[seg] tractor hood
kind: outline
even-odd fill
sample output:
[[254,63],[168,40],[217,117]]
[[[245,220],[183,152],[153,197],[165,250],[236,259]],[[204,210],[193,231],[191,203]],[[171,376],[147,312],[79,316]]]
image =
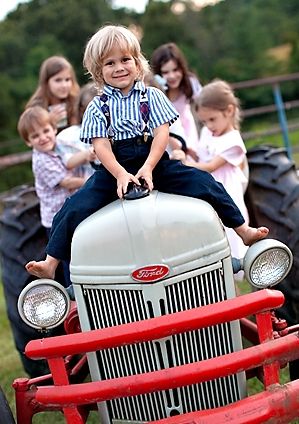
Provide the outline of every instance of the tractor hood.
[[213,208],[204,201],[188,197],[168,194],[155,191],[145,198],[134,200],[118,200],[103,208],[89,217],[78,226],[73,236],[71,258],[71,280],[75,283],[126,283],[133,282],[132,272],[137,269],[154,265],[164,265],[169,268],[168,276],[173,276],[188,270],[197,268],[217,262],[231,254],[223,226]]

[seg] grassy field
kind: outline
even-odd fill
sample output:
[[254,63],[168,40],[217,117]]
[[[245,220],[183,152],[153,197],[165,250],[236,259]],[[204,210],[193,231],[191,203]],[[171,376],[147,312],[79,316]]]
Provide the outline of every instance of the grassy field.
[[[7,317],[2,283],[0,283],[0,347],[1,345],[0,354],[0,384],[6,396],[14,415],[15,414],[14,390],[11,385],[14,379],[21,377],[28,377],[24,371],[18,354],[15,348],[12,335]],[[66,424],[63,415],[59,412],[44,412],[46,413],[36,414],[33,420],[33,424]],[[96,412],[95,411],[90,414],[88,421],[88,424],[95,424],[99,422],[99,420]]]
[[0,283],[0,339],[1,343],[0,360],[0,379],[1,385],[8,399],[10,404],[13,405],[13,390],[11,387],[12,382],[15,377],[24,375],[20,361],[17,353],[15,349],[9,324],[6,313],[5,307],[5,303],[3,295],[3,289]]

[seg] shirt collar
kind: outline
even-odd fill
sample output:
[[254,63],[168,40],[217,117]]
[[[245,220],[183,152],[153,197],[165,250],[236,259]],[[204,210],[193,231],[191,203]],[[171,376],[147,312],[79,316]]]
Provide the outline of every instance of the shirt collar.
[[[114,87],[110,85],[105,84],[103,88],[103,93],[104,93],[111,96],[112,95],[117,92],[120,93],[121,93],[119,89]],[[134,91],[143,91],[145,90],[145,86],[144,82],[137,80],[134,85],[128,94],[128,96]]]
[[55,146],[54,150],[53,150],[46,152],[42,152],[33,148],[33,154],[36,156],[40,155],[42,156],[46,155],[47,156],[59,156],[59,153],[57,151],[57,146]]

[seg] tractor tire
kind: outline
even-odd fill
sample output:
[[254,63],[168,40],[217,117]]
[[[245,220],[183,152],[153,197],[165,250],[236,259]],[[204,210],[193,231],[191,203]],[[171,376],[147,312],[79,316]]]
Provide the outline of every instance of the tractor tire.
[[15,424],[15,421],[10,407],[5,396],[1,387],[0,385],[0,424]]
[[266,225],[269,229],[269,237],[279,240],[284,243],[291,249],[294,259],[293,265],[290,272],[286,278],[275,287],[283,292],[286,300],[284,306],[277,311],[280,317],[286,319],[289,325],[297,324],[299,321],[299,180],[294,162],[288,158],[286,149],[282,148],[276,148],[269,146],[262,146],[248,150],[247,154],[249,167],[249,182],[245,196],[245,200],[248,210],[251,225],[256,226]]
[[40,332],[30,327],[22,321],[18,313],[17,304],[18,298],[20,293],[25,286],[36,278],[28,273],[24,266],[28,261],[33,259],[38,261],[44,259],[47,240],[47,236],[45,228],[41,225],[39,202],[34,187],[26,186],[19,186],[9,192],[5,195],[1,196],[0,235],[0,254],[2,277],[7,314],[12,331],[15,344],[18,351],[25,371],[31,378],[46,374],[49,372],[48,366],[45,360],[32,360],[26,357],[24,353],[26,344],[33,339],[37,339],[55,334],[54,330],[46,334]]

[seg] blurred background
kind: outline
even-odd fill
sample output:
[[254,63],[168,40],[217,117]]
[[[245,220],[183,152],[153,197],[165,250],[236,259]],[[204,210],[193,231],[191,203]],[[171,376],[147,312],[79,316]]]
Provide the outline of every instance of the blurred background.
[[[88,81],[82,66],[82,56],[87,40],[104,23],[117,23],[129,26],[139,34],[143,51],[148,59],[156,47],[162,43],[172,41],[178,44],[185,54],[191,69],[195,71],[203,84],[216,77],[235,82],[298,72],[299,59],[299,9],[297,0],[282,2],[278,0],[191,0],[187,1],[179,0],[162,1],[150,0],[125,2],[120,0],[30,0],[17,4],[0,23],[0,155],[6,154],[15,149],[18,142],[16,127],[17,120],[26,102],[37,85],[38,73],[41,62],[50,55],[60,54],[66,56],[75,68],[80,85]],[[256,90],[243,90],[238,94],[241,98],[243,108],[255,107],[273,101],[271,86],[263,86]],[[299,96],[299,85],[296,80],[283,85],[283,93],[284,101]],[[126,9],[124,3],[128,7],[137,4],[138,9]],[[15,4],[11,1],[6,1],[11,9]]]

